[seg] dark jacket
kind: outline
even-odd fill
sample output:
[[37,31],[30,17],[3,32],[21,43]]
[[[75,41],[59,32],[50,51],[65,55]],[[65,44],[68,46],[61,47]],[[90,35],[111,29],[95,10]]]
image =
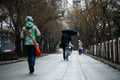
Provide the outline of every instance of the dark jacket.
[[62,34],[61,42],[62,42],[64,46],[70,45],[69,44],[69,43],[71,40],[71,36],[66,34]]

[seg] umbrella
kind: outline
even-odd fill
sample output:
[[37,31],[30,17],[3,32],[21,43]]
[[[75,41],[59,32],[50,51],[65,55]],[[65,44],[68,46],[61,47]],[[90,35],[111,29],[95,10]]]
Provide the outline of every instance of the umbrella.
[[64,29],[66,30],[62,30],[61,32],[69,35],[77,35],[77,31],[73,29]]

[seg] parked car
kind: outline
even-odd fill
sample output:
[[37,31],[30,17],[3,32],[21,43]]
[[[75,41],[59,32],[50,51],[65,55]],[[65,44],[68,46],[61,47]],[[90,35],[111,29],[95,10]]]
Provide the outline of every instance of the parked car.
[[2,51],[5,53],[15,53],[15,47],[11,49],[6,49]]

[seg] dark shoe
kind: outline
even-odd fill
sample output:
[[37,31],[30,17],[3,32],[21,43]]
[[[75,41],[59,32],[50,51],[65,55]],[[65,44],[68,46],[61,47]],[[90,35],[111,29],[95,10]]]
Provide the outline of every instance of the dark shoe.
[[68,61],[68,58],[66,58],[66,61]]
[[30,65],[29,67],[30,73],[31,75],[34,71],[34,65]]

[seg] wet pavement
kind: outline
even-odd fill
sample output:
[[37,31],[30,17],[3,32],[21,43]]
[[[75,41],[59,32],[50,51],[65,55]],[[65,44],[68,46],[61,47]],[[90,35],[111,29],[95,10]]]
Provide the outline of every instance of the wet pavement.
[[0,66],[0,80],[120,80],[120,71],[116,69],[115,69],[108,65],[89,56],[83,54],[79,56],[77,51],[73,51],[70,57],[69,56],[69,61],[65,61],[62,59],[62,55],[61,53],[57,54],[53,54],[46,56],[42,56],[44,57],[37,58],[35,68],[35,72],[33,74],[29,74],[28,68],[27,61],[24,61],[16,63],[1,65]]

